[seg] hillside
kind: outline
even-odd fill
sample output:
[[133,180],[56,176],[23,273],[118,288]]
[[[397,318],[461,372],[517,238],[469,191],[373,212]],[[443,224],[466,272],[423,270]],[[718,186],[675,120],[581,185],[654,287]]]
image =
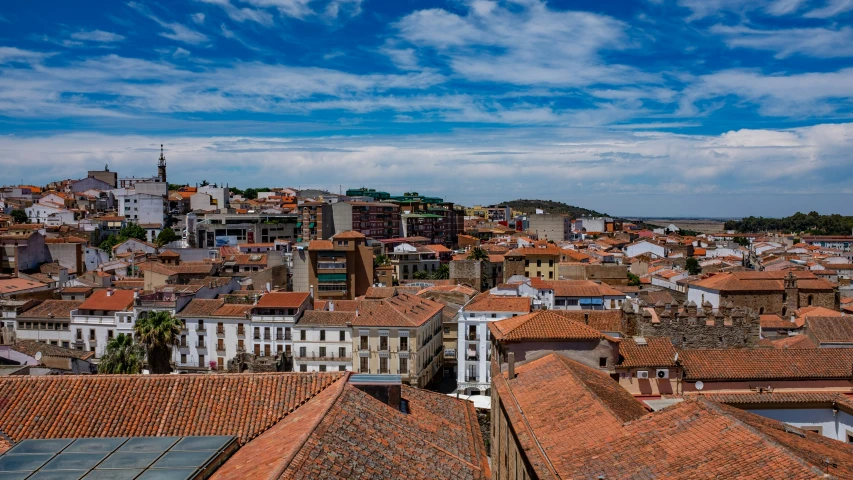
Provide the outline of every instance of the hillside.
[[567,215],[574,219],[583,216],[593,216],[598,217],[607,215],[596,211],[570,205],[560,202],[556,202],[548,200],[540,200],[518,199],[513,201],[503,202],[500,205],[508,205],[514,210],[530,214],[536,213],[536,209],[540,209],[547,213]]

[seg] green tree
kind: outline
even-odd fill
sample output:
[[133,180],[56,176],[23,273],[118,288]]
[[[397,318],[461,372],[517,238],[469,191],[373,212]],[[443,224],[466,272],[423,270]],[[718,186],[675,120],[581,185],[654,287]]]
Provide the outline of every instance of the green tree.
[[413,278],[417,280],[424,280],[429,278],[429,273],[425,270],[421,270],[419,271],[418,271],[413,274]]
[[440,280],[449,279],[449,267],[447,264],[443,264],[438,267],[438,269],[431,273],[431,278],[433,279]]
[[229,192],[232,194],[239,195],[243,195],[244,191],[236,187],[229,187]]
[[243,197],[248,200],[255,199],[258,197],[258,190],[253,188],[246,188],[243,193]]
[[479,261],[488,260],[489,258],[488,252],[484,249],[480,247],[473,247],[469,252],[467,258],[470,260],[475,260]]
[[110,254],[112,253],[112,249],[122,241],[117,235],[111,235],[107,237],[100,243],[99,248],[104,251]]
[[210,184],[205,178],[199,185],[202,187],[209,186]]
[[690,275],[697,275],[701,273],[702,269],[698,261],[695,257],[689,257],[686,261],[685,268]]
[[171,372],[170,362],[173,346],[178,344],[178,340],[182,329],[182,323],[167,311],[153,311],[139,319],[134,326],[134,331],[141,345],[146,349],[149,368],[152,374],[166,374]]
[[161,247],[175,241],[180,240],[180,237],[170,228],[165,228],[158,235],[156,241],[156,246]]
[[733,242],[745,247],[749,246],[749,241],[748,239],[744,237],[737,236],[732,238]]
[[12,210],[11,215],[15,223],[22,224],[28,223],[28,216],[24,210]]
[[127,223],[119,232],[119,236],[122,241],[132,238],[139,239],[137,240],[145,241],[147,237],[147,231],[135,223]]
[[374,265],[377,266],[383,266],[388,265],[391,263],[390,259],[387,255],[383,254],[378,254],[374,259]]
[[641,281],[640,277],[628,271],[627,276],[629,280],[628,283],[629,286],[639,286],[641,285]]
[[142,347],[134,342],[133,337],[129,334],[120,333],[107,343],[105,352],[98,366],[98,373],[105,374],[139,374],[142,370],[144,355],[144,351]]

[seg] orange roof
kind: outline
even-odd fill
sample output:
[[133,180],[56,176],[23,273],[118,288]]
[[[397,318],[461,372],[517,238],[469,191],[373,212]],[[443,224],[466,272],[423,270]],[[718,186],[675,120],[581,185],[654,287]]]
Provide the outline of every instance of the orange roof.
[[628,368],[635,367],[674,367],[676,351],[668,337],[645,337],[645,344],[638,344],[635,338],[624,338],[620,343],[619,352],[623,359],[619,366]]
[[365,235],[355,231],[347,231],[339,233],[332,236],[331,238],[336,240],[341,239],[361,239],[366,238]]
[[309,297],[309,292],[273,292],[265,294],[261,297],[256,306],[259,308],[298,308],[304,304]]
[[44,302],[18,315],[18,318],[53,318],[69,320],[71,311],[79,308],[83,301],[81,300],[45,300]]
[[310,251],[334,250],[334,243],[330,240],[313,240],[309,242],[308,249]]
[[18,278],[10,278],[8,279],[0,279],[0,295],[9,294],[13,294],[18,292],[43,287],[47,287],[47,285],[40,282]]
[[584,324],[570,320],[554,311],[541,311],[488,323],[488,326],[494,338],[499,341],[565,340],[596,340],[605,338],[604,334]]
[[819,344],[837,344],[842,343],[846,344],[853,343],[853,317],[847,316],[829,316],[827,317],[810,317],[806,319],[806,327],[811,336],[815,338]]
[[80,310],[124,311],[129,310],[134,302],[134,292],[129,290],[115,290],[106,289],[96,291],[83,302],[79,307]]
[[443,245],[433,244],[429,245],[425,245],[425,247],[433,251],[434,252],[439,254],[444,253],[448,253],[452,252],[452,250]]
[[820,349],[688,349],[680,350],[680,359],[685,369],[685,380],[762,380],[772,379],[776,380],[805,379],[849,379],[853,362],[853,349],[845,348],[826,348]]
[[527,297],[517,297],[496,295],[492,295],[487,292],[478,295],[469,303],[464,308],[464,312],[509,312],[526,313],[530,312],[531,299]]
[[[357,326],[406,326],[417,327],[422,325],[441,312],[444,305],[434,301],[405,293],[399,292],[396,296],[381,300],[365,300],[357,302],[357,306],[359,313],[353,324]],[[353,311],[340,301],[334,303],[336,311]]]

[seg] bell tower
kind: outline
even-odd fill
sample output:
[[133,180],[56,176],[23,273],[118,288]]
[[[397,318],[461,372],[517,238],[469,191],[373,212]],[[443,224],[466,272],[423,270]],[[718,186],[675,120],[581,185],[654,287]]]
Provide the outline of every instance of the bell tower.
[[163,150],[163,144],[161,144],[161,151],[160,156],[158,162],[158,176],[161,182],[167,182],[166,171],[166,161]]

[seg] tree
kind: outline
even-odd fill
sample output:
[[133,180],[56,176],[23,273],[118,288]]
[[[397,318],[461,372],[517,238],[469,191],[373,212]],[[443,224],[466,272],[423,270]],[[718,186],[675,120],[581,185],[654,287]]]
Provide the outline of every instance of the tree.
[[750,243],[748,239],[744,237],[737,236],[732,238],[733,242],[745,247],[748,247]]
[[697,275],[701,273],[702,269],[698,261],[695,257],[689,257],[686,261],[685,268],[690,275]]
[[474,247],[470,250],[467,258],[470,260],[475,260],[479,261],[488,260],[489,258],[488,252],[484,249],[480,247]]
[[379,254],[374,258],[374,262],[375,266],[383,266],[388,265],[391,263],[390,259],[387,255],[383,254]]
[[201,187],[209,186],[210,184],[205,178],[200,184]]
[[147,233],[145,229],[134,223],[127,223],[119,232],[119,236],[122,241],[132,238],[139,239],[137,240],[145,241],[147,237]]
[[133,337],[129,334],[120,333],[107,343],[105,352],[98,366],[98,372],[104,374],[137,374],[141,372],[143,364],[144,354],[142,347],[134,342]]
[[146,349],[149,368],[152,374],[166,374],[171,372],[170,360],[173,346],[178,344],[178,340],[182,329],[182,323],[167,311],[153,311],[139,319],[134,326],[134,331],[141,345]]
[[419,271],[418,271],[413,274],[413,278],[417,280],[424,280],[429,278],[429,273],[425,270],[421,270]]
[[21,224],[28,223],[29,219],[27,213],[23,210],[12,210],[11,215],[15,223]]
[[229,192],[232,194],[239,195],[243,195],[244,191],[236,187],[229,187]]
[[111,235],[106,238],[100,243],[99,248],[111,255],[113,247],[114,247],[122,242],[117,235]]
[[160,247],[181,239],[171,228],[165,228],[158,235],[156,241],[157,246]]
[[641,285],[641,281],[640,277],[628,271],[627,276],[629,280],[628,285],[631,286],[639,286]]
[[431,275],[431,279],[440,280],[449,279],[449,265],[445,264],[441,264]]
[[248,200],[256,199],[258,196],[258,190],[253,188],[246,188],[243,193],[243,197]]

